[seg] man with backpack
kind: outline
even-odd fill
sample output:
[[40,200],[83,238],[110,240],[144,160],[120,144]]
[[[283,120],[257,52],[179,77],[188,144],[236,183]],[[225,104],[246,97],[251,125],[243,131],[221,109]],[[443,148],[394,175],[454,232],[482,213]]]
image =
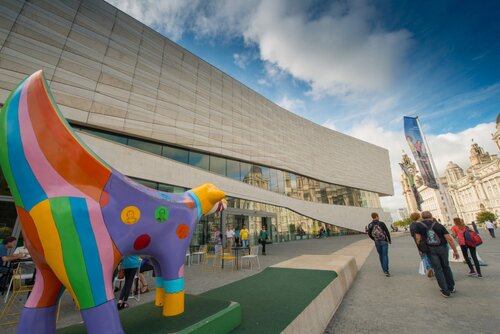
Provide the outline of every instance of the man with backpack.
[[459,255],[455,244],[452,237],[443,225],[433,219],[432,214],[428,211],[422,211],[421,216],[423,221],[417,224],[415,230],[415,240],[420,251],[427,254],[432,264],[435,276],[441,291],[442,296],[449,297],[451,293],[455,293],[455,283],[450,265],[449,264],[447,243],[452,247],[454,259],[458,259]]
[[384,273],[387,277],[390,277],[389,269],[388,246],[391,242],[390,234],[385,223],[380,221],[377,213],[372,213],[371,216],[373,220],[368,226],[368,234],[371,239],[374,240],[376,248],[378,253],[381,266]]

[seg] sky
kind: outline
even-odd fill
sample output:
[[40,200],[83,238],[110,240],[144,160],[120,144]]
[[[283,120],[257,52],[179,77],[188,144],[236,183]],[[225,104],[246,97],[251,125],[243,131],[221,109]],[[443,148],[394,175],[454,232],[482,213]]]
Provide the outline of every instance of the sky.
[[106,0],[287,110],[321,125],[383,147],[389,151],[395,195],[381,198],[383,208],[395,210],[406,206],[402,195],[400,162],[403,151],[410,153],[403,132],[403,116],[418,116],[435,162],[438,173],[442,176],[448,162],[453,161],[465,169],[469,166],[469,150],[473,140],[491,154],[499,153],[491,137],[500,108],[500,2],[481,0],[472,1],[352,0],[334,1],[294,0],[249,0],[241,1],[219,0]]

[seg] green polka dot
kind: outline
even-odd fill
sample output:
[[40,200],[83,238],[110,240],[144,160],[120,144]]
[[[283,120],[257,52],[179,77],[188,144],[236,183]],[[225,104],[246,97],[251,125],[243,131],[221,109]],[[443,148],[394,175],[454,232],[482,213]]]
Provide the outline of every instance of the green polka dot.
[[155,220],[160,223],[162,223],[169,219],[169,212],[167,208],[163,206],[160,206],[156,208],[155,213]]

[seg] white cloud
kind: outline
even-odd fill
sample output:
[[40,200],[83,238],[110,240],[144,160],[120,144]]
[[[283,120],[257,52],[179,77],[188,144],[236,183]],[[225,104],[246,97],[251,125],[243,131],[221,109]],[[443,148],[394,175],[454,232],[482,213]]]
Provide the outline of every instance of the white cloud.
[[388,87],[397,75],[402,63],[402,59],[409,48],[411,37],[406,30],[392,31],[383,30],[376,9],[365,0],[346,0],[342,2],[334,2],[318,15],[313,17],[310,13],[318,3],[314,1],[302,1],[278,0],[272,1],[254,0],[240,1],[218,0],[211,1],[157,0],[107,0],[112,4],[148,25],[162,32],[176,41],[187,31],[194,33],[197,38],[223,37],[230,38],[243,36],[247,43],[257,45],[261,60],[275,66],[279,71],[266,67],[270,76],[283,71],[300,80],[307,82],[311,88],[310,94],[316,98],[326,94],[340,96],[360,91],[378,91]]
[[307,18],[310,2],[302,2],[291,7],[288,1],[262,1],[244,34],[246,39],[255,43],[260,47],[261,60],[269,62],[288,72],[294,77],[308,82],[311,86],[313,96],[320,96],[326,94],[341,96],[357,91],[377,91],[389,87],[402,63],[402,58],[410,45],[410,34],[403,30],[392,32],[383,30],[378,24],[376,10],[364,1],[344,1],[342,8],[334,4],[320,16],[313,19]]
[[277,102],[277,106],[278,105],[285,109],[293,112],[297,114],[301,114],[305,109],[305,104],[303,100],[290,98],[286,95],[285,95]]
[[[445,168],[449,161],[453,161],[465,169],[470,166],[469,158],[472,139],[491,154],[498,154],[498,150],[490,135],[496,131],[494,122],[489,123],[483,123],[457,133],[448,133],[426,136],[435,164],[440,176],[444,176]],[[381,198],[382,206],[395,210],[406,206],[402,193],[401,178],[401,170],[398,164],[401,160],[403,150],[413,159],[413,157],[404,138],[403,130],[399,131],[392,131],[387,129],[373,121],[366,120],[361,122],[358,126],[352,128],[347,134],[360,139],[388,149],[394,188],[394,196]],[[322,125],[332,128],[328,123]],[[401,129],[403,123],[401,118]]]
[[472,128],[467,129],[459,133],[446,133],[435,136],[428,136],[427,138],[438,172],[443,176],[447,164],[450,160],[454,162],[464,169],[470,166],[470,162],[469,157],[472,140],[491,154],[498,154],[498,150],[493,140],[491,135],[496,131],[494,122],[479,124]]
[[145,24],[159,31],[174,40],[179,40],[185,32],[193,32],[198,38],[209,37],[238,37],[242,35],[242,31],[246,31],[249,20],[259,1],[257,0],[235,1],[221,0],[206,1],[200,0],[192,0],[188,1],[182,0],[105,0]]
[[257,83],[262,86],[270,87],[272,85],[264,78],[262,78],[258,80]]
[[249,61],[249,60],[248,56],[242,53],[237,53],[233,54],[233,60],[236,65],[242,69],[245,69]]

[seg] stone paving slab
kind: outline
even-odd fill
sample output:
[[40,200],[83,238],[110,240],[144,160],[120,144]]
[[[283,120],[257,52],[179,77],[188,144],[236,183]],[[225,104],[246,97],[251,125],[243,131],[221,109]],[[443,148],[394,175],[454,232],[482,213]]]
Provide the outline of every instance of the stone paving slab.
[[[193,265],[185,267],[185,283],[186,293],[196,295],[239,280],[262,271],[267,267],[292,258],[305,254],[309,254],[328,255],[340,250],[360,240],[366,240],[366,235],[353,235],[349,236],[333,237],[318,239],[313,239],[287,242],[267,245],[267,256],[259,255],[261,269],[252,271],[244,270],[232,271],[230,268],[220,272],[204,272],[201,265]],[[70,295],[66,293],[62,295],[61,312],[60,317],[57,327],[62,328],[82,321],[80,314],[75,308],[74,303]],[[130,308],[140,304],[150,302],[155,298],[155,292],[150,292],[142,295],[140,301],[129,299]],[[8,334],[12,333],[16,333],[17,326],[10,326],[6,328],[2,328],[2,333]],[[147,276],[149,287],[154,289],[154,280],[151,276]]]
[[477,249],[488,266],[482,268],[484,278],[467,277],[468,267],[463,263],[451,263],[456,283],[457,292],[449,298],[442,297],[435,279],[429,279],[418,274],[419,256],[412,240],[407,233],[404,237],[394,238],[389,250],[390,270],[392,276],[388,278],[383,275],[379,262],[377,253],[374,249],[370,254],[325,332],[326,333],[447,333],[500,333],[500,239],[491,239],[486,235],[482,235],[485,243]]

